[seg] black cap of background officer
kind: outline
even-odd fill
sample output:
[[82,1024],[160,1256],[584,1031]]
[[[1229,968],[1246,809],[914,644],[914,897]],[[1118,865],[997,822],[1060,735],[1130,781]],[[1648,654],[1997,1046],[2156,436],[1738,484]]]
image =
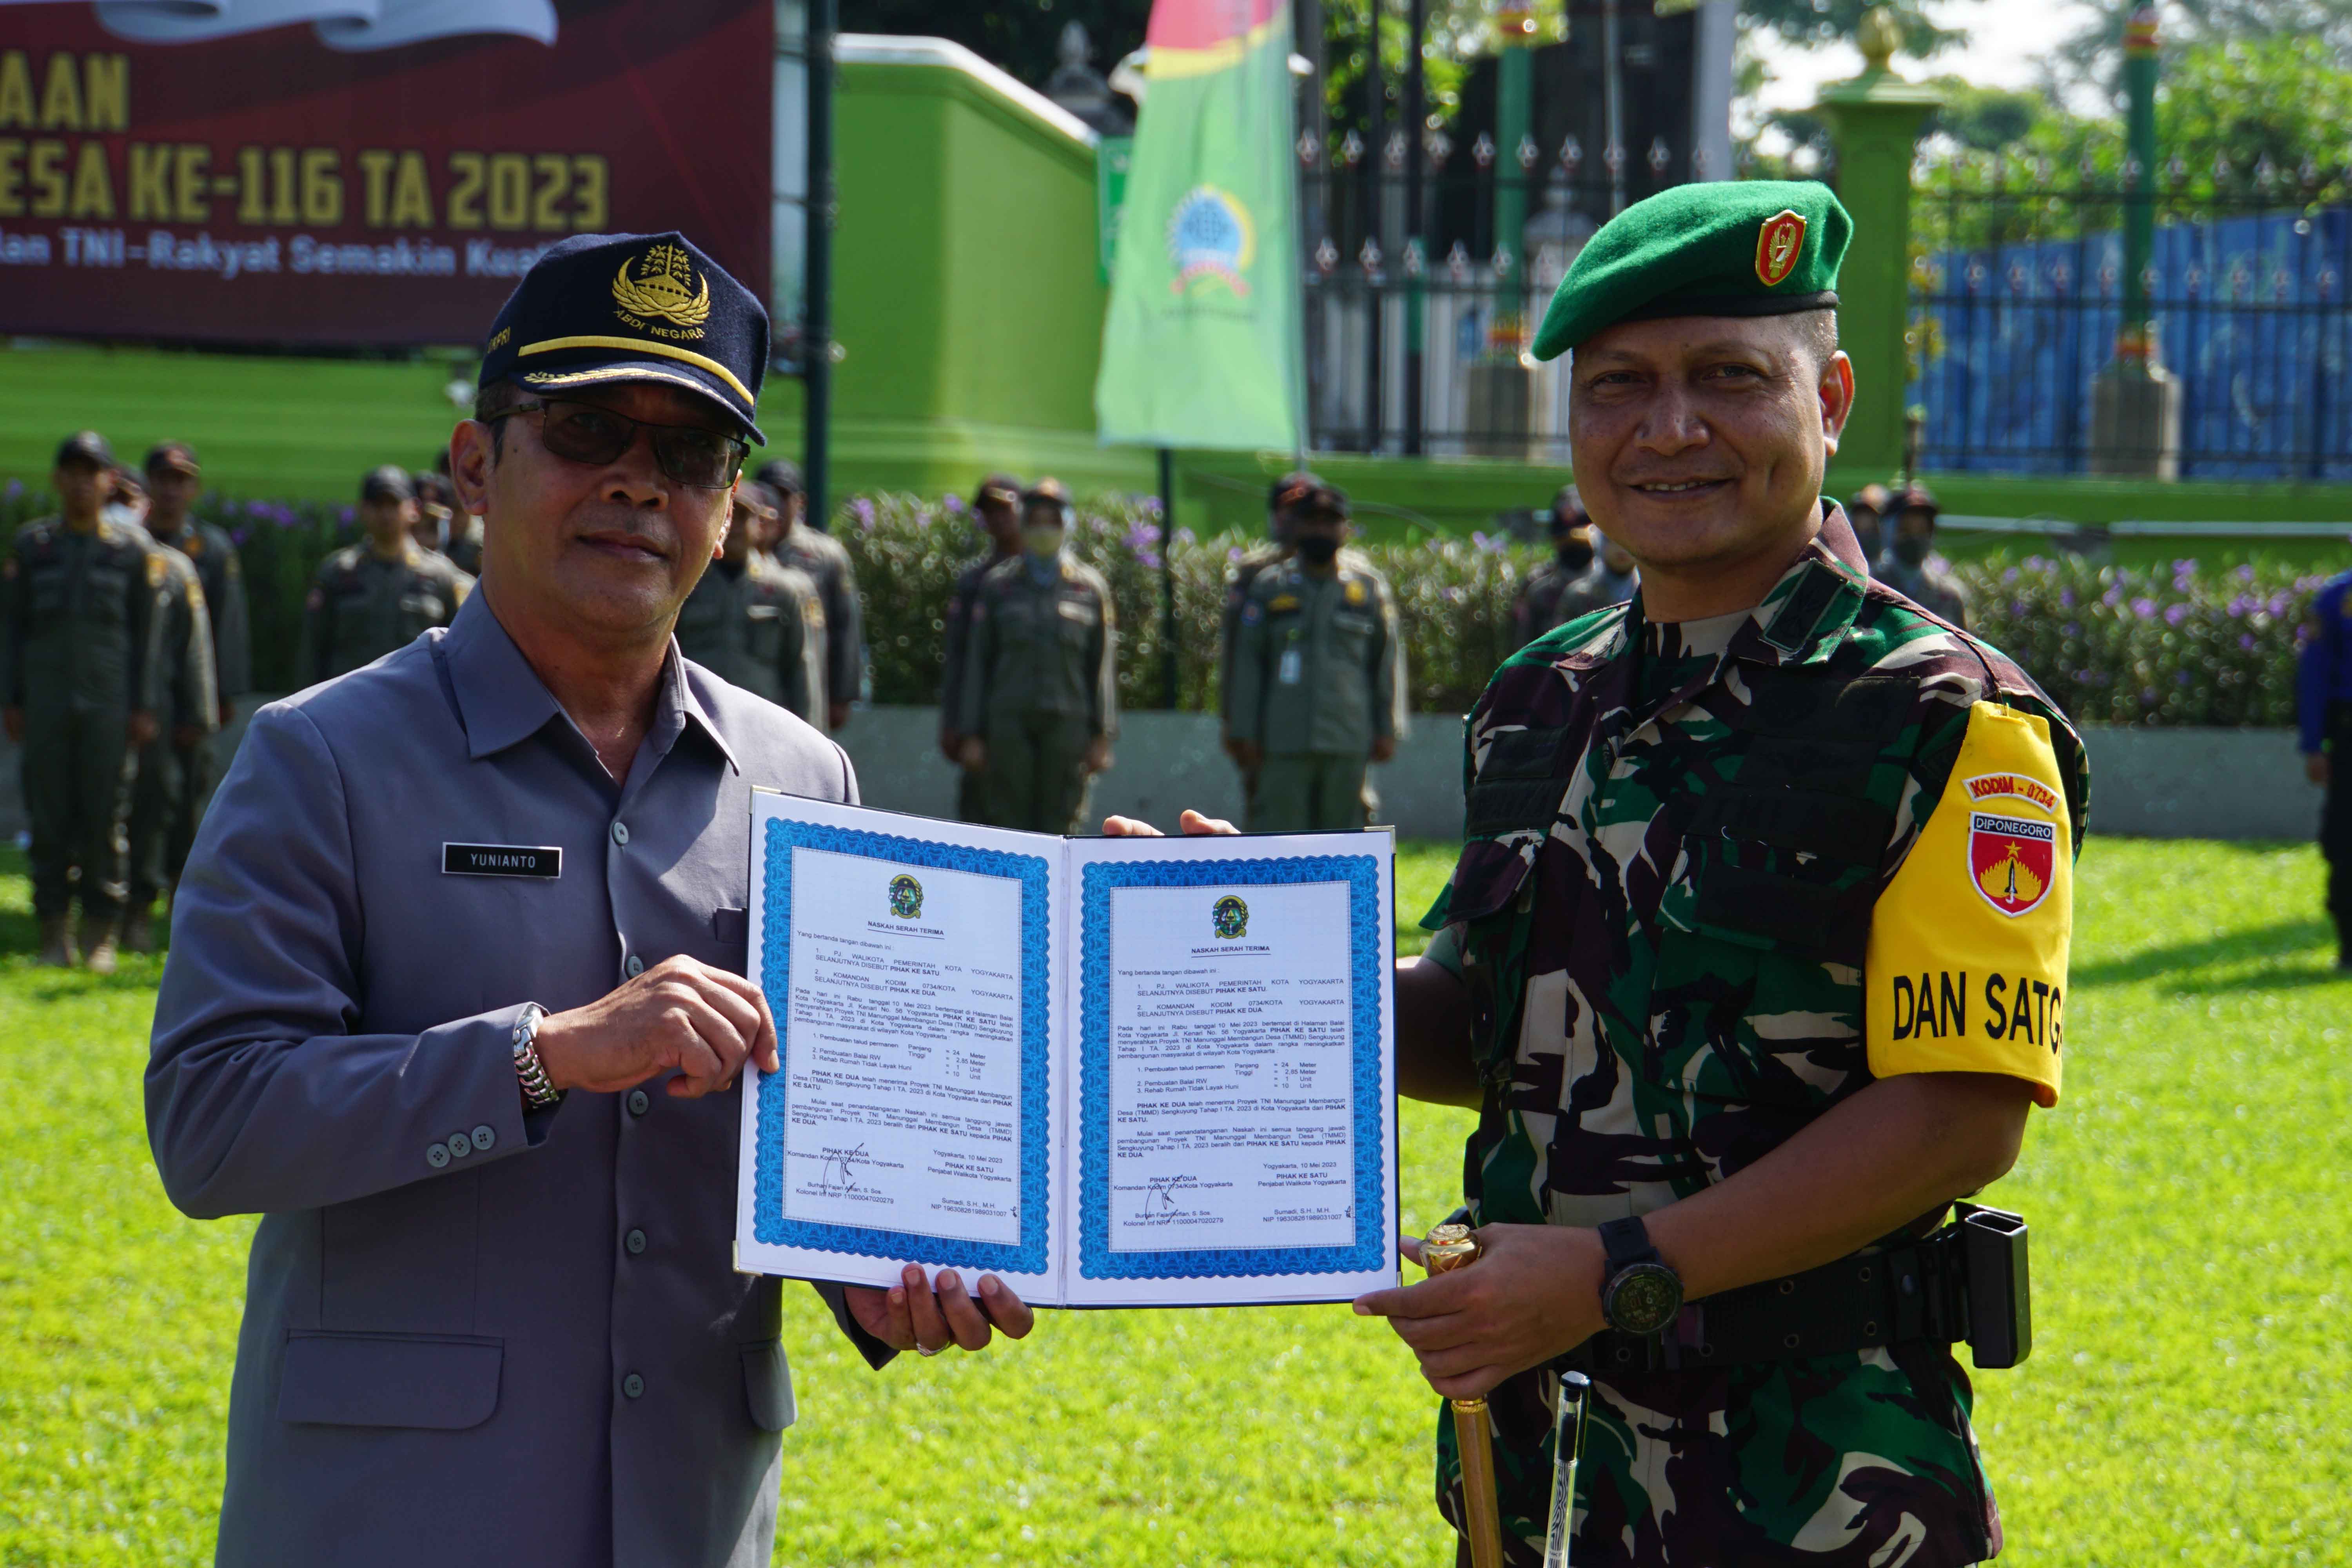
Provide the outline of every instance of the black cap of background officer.
[[1270,484],[1267,502],[1269,535],[1278,542],[1287,544],[1290,541],[1289,525],[1303,501],[1319,489],[1325,488],[1319,478],[1309,471],[1299,469],[1284,474]]
[[407,471],[398,466],[386,464],[373,469],[363,478],[360,489],[360,499],[362,502],[383,500],[406,501],[415,500],[415,487]]
[[509,380],[527,393],[549,394],[634,383],[661,383],[698,394],[730,413],[748,438],[764,447],[755,407],[769,358],[770,323],[761,300],[680,233],[581,235],[557,242],[534,263],[502,308],[487,340],[478,384],[483,390]]
[[999,471],[986,475],[975,489],[971,503],[975,512],[992,505],[1018,508],[1024,487],[1018,478],[1009,473]]
[[116,467],[113,451],[106,438],[96,431],[82,429],[59,443],[52,468],[61,468],[72,466],[85,466],[103,472]]
[[756,472],[756,480],[780,497],[789,496],[806,497],[806,488],[804,477],[800,468],[790,460],[778,458],[762,465]]
[[1887,486],[1873,482],[1863,487],[1846,502],[1847,518],[1866,561],[1874,563],[1884,554],[1885,517],[1894,508],[1893,497]]
[[1557,491],[1547,521],[1547,530],[1560,566],[1570,573],[1581,573],[1591,566],[1595,552],[1590,517],[1574,485],[1568,485]]
[[[1289,519],[1299,557],[1311,566],[1328,565],[1343,544],[1351,512],[1348,497],[1339,488],[1317,481],[1289,503],[1283,515]],[[1299,524],[1325,521],[1335,521],[1342,526],[1334,532],[1299,532]]]
[[145,456],[142,466],[143,471],[150,476],[162,472],[176,472],[192,477],[201,477],[201,467],[194,447],[184,441],[172,440],[160,443],[152,447]]

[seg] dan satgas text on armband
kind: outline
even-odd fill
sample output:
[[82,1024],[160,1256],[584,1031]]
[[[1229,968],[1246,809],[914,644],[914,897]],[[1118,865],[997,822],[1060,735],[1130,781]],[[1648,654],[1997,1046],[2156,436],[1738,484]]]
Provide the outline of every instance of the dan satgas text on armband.
[[[2063,1040],[2062,988],[2021,973],[2012,976],[1994,973],[1984,975],[1976,999],[1984,1038],[2028,1043],[2058,1054]],[[1967,970],[1924,971],[1916,977],[1899,973],[1891,979],[1891,1039],[1961,1037],[1969,1034],[1971,976]]]

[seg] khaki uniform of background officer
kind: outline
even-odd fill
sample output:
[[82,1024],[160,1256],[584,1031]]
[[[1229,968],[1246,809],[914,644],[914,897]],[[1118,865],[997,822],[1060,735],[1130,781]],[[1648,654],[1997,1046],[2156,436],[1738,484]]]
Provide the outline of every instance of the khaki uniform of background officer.
[[140,528],[110,521],[103,514],[113,480],[111,449],[96,432],[81,432],[60,445],[52,478],[61,512],[25,527],[0,572],[6,626],[0,639],[0,693],[7,734],[20,744],[34,908],[41,928],[41,963],[58,967],[75,963],[77,936],[68,918],[78,892],[81,917],[79,939],[94,971],[111,973],[126,893],[128,777],[133,752],[158,734],[158,672],[151,639],[156,597],[169,570]]
[[1066,489],[1048,478],[1022,495],[1023,552],[988,572],[973,595],[959,720],[961,763],[975,776],[982,821],[993,826],[1060,835],[1076,831],[1092,777],[1109,767],[1118,716],[1116,611],[1108,583],[1096,570],[1070,557],[1065,547],[1071,510]]
[[216,781],[218,762],[209,737],[233,719],[236,700],[251,689],[249,621],[241,563],[232,539],[218,526],[195,521],[189,513],[202,489],[201,468],[191,446],[173,440],[152,447],[143,463],[148,508],[144,521],[151,537],[189,560],[195,574],[209,642],[215,708],[209,719],[173,721],[170,734],[142,749],[130,812],[129,899],[122,944],[131,952],[152,951],[152,911],[157,897],[175,885]]
[[1242,608],[1231,667],[1230,752],[1254,780],[1249,822],[1254,831],[1276,832],[1361,827],[1367,765],[1391,759],[1407,726],[1404,654],[1392,593],[1377,571],[1339,559],[1349,528],[1345,496],[1328,486],[1318,486],[1294,503],[1288,515],[1297,555],[1288,563],[1259,573]]
[[761,521],[762,546],[782,564],[797,569],[814,582],[822,602],[827,710],[822,727],[835,731],[849,721],[852,704],[861,699],[865,676],[862,605],[857,589],[853,563],[845,547],[806,516],[806,483],[797,466],[782,459],[763,465],[757,477],[777,498],[776,517]]
[[824,731],[827,729],[824,613],[815,585],[805,574],[755,548],[756,524],[777,514],[775,492],[758,481],[743,480],[737,487],[732,516],[719,556],[701,577],[680,611],[675,635],[681,653],[719,677],[781,706]]
[[387,465],[372,471],[362,482],[359,516],[367,539],[332,553],[321,563],[306,603],[303,645],[297,673],[307,686],[356,669],[407,644],[430,627],[449,625],[475,581],[444,556],[418,546],[412,536],[417,510],[411,479],[405,470]]
[[944,614],[939,742],[940,751],[950,763],[958,764],[958,819],[973,823],[982,821],[977,774],[960,766],[964,734],[959,730],[964,680],[969,668],[970,611],[982,579],[997,566],[1016,557],[1021,552],[1020,500],[1022,482],[1013,475],[997,471],[982,479],[971,501],[973,520],[989,542],[990,554],[960,573]]

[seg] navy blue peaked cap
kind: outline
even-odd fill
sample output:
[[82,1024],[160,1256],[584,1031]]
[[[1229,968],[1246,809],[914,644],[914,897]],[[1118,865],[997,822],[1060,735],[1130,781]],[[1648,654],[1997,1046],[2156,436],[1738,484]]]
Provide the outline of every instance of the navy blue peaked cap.
[[766,444],[756,424],[756,404],[769,358],[771,321],[760,300],[682,235],[674,231],[657,235],[583,235],[556,243],[530,268],[503,307],[486,342],[478,384],[483,387],[509,379],[529,391],[552,393],[630,382],[665,382],[701,394],[727,408],[756,443]]

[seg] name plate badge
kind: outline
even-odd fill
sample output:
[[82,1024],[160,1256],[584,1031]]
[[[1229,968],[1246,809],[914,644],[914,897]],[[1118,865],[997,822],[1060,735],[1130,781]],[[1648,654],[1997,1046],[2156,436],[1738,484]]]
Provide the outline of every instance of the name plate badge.
[[443,843],[444,874],[477,876],[553,879],[561,876],[562,847],[538,847]]

